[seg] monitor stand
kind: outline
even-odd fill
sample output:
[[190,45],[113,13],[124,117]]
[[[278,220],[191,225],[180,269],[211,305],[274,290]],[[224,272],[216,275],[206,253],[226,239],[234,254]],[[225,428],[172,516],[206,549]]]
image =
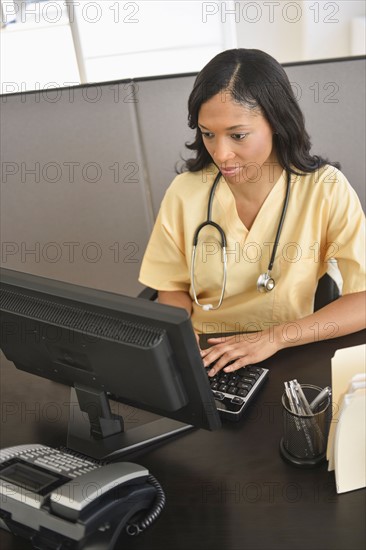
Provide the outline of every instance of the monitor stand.
[[125,431],[123,417],[112,414],[108,396],[103,392],[75,384],[75,388],[71,388],[70,401],[70,412],[67,439],[67,447],[73,450],[98,460],[105,460],[110,461],[117,460],[123,457],[139,454],[145,452],[168,439],[195,428],[193,426],[166,418],[161,418],[138,427],[131,428]]

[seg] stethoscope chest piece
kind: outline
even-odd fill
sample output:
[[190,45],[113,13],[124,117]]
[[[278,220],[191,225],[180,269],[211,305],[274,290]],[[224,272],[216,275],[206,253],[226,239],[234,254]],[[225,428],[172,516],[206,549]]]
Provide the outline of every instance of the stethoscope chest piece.
[[270,276],[268,272],[264,273],[263,273],[258,277],[257,284],[257,290],[262,293],[269,292],[273,290],[275,286],[275,280]]

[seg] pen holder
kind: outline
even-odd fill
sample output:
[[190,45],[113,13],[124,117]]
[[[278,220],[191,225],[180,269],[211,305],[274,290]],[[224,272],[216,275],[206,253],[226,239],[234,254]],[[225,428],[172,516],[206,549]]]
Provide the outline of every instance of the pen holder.
[[[280,442],[280,454],[285,461],[293,465],[300,467],[312,467],[316,466],[324,461],[326,456],[327,441],[332,414],[331,413],[331,399],[329,395],[313,415],[300,415],[291,411],[286,393],[283,393],[282,398],[284,429],[284,434]],[[319,394],[322,389],[318,386],[303,384],[301,387],[306,398],[309,403]]]

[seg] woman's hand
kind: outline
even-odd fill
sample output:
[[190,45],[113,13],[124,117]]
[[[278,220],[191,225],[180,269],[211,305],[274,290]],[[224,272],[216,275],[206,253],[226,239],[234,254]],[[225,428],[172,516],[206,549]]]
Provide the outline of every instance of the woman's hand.
[[[205,368],[215,361],[217,362],[209,372],[209,376],[213,376],[222,369],[226,372],[231,372],[248,365],[257,363],[271,356],[278,351],[279,347],[275,340],[273,331],[265,330],[261,332],[240,334],[231,337],[211,338],[207,342],[213,346],[200,352]],[[231,365],[227,364],[234,361]]]

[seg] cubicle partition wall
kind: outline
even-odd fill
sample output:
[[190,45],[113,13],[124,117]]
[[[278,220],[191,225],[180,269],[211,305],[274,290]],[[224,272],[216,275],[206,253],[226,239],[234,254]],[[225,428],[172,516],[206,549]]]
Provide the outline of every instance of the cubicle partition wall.
[[134,100],[134,84],[130,82],[116,83],[32,93],[3,97],[1,121],[2,143],[2,265],[6,267],[99,288],[108,289],[132,295],[138,293],[137,277],[141,256],[151,230],[153,219],[140,143]]
[[[164,192],[175,175],[175,170],[191,153],[184,145],[194,137],[187,124],[187,99],[195,78],[194,73],[53,89],[1,96],[1,237],[2,241],[1,264],[5,267],[134,296],[142,289],[137,280],[143,254]],[[341,162],[343,170],[365,206],[365,57],[284,65],[306,119],[313,146],[313,152]]]

